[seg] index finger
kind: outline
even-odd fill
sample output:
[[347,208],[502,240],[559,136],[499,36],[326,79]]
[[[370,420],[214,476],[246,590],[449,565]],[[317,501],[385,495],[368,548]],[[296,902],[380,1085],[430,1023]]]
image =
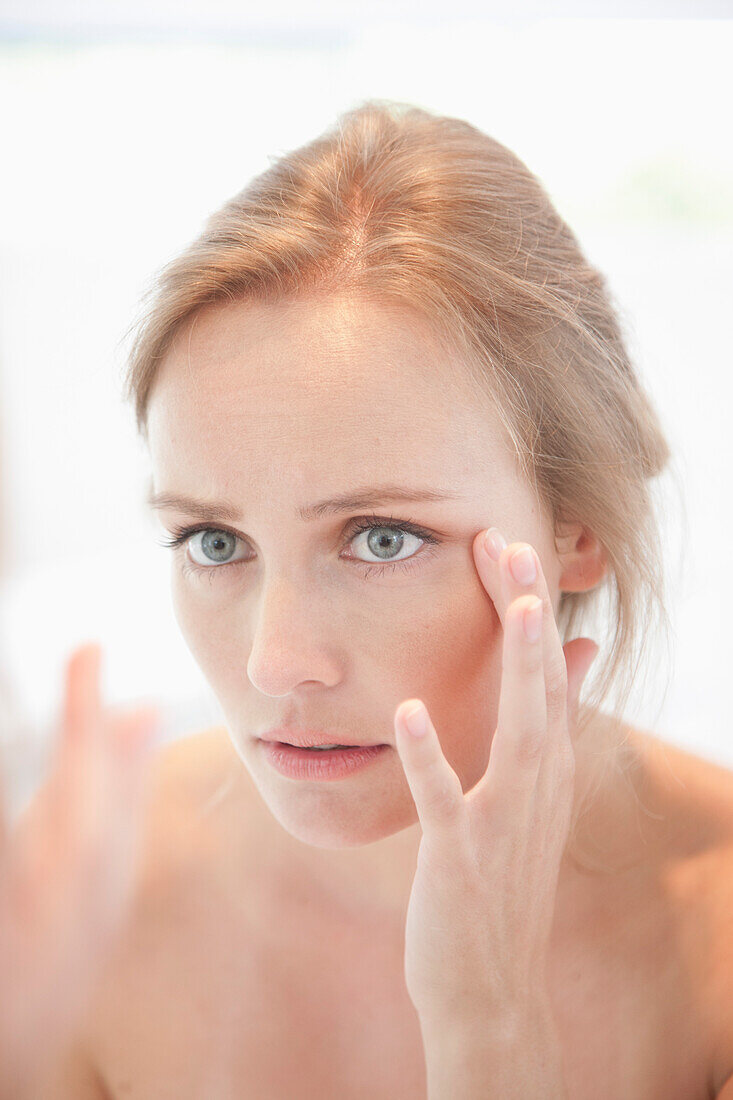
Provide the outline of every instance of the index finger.
[[62,723],[65,736],[84,736],[93,722],[98,720],[101,703],[99,681],[101,658],[101,646],[95,642],[78,647],[72,654],[67,664],[67,691],[65,696]]

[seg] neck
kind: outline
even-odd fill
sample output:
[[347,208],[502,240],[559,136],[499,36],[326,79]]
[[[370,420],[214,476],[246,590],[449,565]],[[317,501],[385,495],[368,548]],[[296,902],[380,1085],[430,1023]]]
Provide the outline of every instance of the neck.
[[[639,826],[639,795],[643,771],[641,742],[630,728],[600,712],[587,714],[576,742],[576,774],[572,828],[561,862],[558,883],[558,914],[568,907],[573,908],[594,879],[635,863],[644,852]],[[330,901],[346,909],[402,926],[411,891],[422,832],[419,821],[381,840],[361,847],[338,850],[314,850],[307,855],[308,870],[322,881]]]

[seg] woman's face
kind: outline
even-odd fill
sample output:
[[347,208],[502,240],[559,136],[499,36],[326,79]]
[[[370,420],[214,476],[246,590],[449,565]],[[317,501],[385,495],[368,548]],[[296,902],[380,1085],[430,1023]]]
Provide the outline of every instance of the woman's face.
[[[468,792],[485,772],[497,716],[502,662],[502,632],[498,615],[476,572],[471,545],[479,530],[495,525],[509,541],[528,541],[539,554],[555,607],[561,570],[548,517],[517,470],[513,450],[488,400],[478,401],[464,365],[441,349],[424,320],[412,312],[345,298],[274,305],[230,304],[208,307],[183,331],[161,365],[149,403],[148,426],[155,493],[196,499],[211,508],[206,518],[187,506],[162,507],[159,516],[169,532],[192,526],[200,531],[173,552],[173,605],[186,642],[221,705],[234,745],[270,810],[291,835],[321,848],[367,845],[417,822],[415,806],[395,747],[394,710],[409,696],[425,700],[446,757]],[[345,778],[323,782],[285,777],[271,766],[257,735],[282,724],[324,730],[327,743],[389,744],[370,765]],[[365,494],[383,485],[447,494],[443,500],[382,500],[336,512],[324,509],[305,519],[299,511],[334,496]],[[394,531],[402,521],[416,526],[423,534]],[[228,532],[219,541],[200,532]]]

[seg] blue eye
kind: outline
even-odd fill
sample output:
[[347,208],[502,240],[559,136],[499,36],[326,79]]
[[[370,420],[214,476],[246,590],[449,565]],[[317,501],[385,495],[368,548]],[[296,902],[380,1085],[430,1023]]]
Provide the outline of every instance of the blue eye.
[[189,554],[194,547],[203,555],[204,561],[193,557],[193,563],[197,566],[207,569],[213,566],[235,564],[231,557],[235,550],[239,538],[229,531],[210,528],[197,530],[189,537]]
[[427,532],[423,535],[416,534],[412,526],[399,523],[386,523],[382,521],[375,523],[368,519],[353,524],[348,542],[353,543],[363,536],[367,537],[363,540],[362,548],[377,556],[377,562],[370,562],[359,559],[364,565],[393,566],[400,565],[406,560],[411,560],[415,555],[415,550],[405,558],[399,559],[395,556],[403,551],[406,538],[424,542],[435,541]]
[[[410,568],[417,552],[400,559],[388,555],[401,553],[406,535],[428,544],[439,544],[441,540],[430,532],[409,521],[402,521],[386,517],[370,516],[354,520],[349,527],[347,543],[355,542],[357,536],[371,532],[377,533],[366,540],[368,551],[376,556],[377,560],[370,562],[359,558],[345,559],[355,561],[365,566],[364,578],[374,575],[382,575],[385,569]],[[159,545],[174,549],[194,540],[197,535],[203,536],[199,541],[200,551],[210,564],[204,565],[195,560],[186,562],[189,571],[196,573],[208,573],[219,572],[229,566],[247,562],[246,558],[231,558],[240,537],[228,529],[196,526],[174,528],[171,539],[160,540]]]

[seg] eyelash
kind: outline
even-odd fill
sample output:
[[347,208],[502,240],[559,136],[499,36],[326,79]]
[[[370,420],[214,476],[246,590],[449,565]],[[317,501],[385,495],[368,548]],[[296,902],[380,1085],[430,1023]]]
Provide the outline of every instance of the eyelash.
[[[393,517],[373,516],[358,517],[351,523],[345,544],[349,543],[360,533],[378,527],[388,528],[409,534],[419,538],[428,544],[438,545],[441,541],[437,536],[408,520],[398,520]],[[204,531],[223,531],[240,540],[239,535],[225,526],[200,525],[174,527],[171,539],[160,540],[158,545],[176,550],[197,533]],[[380,576],[387,570],[392,571],[399,567],[410,569],[417,554],[413,554],[410,558],[392,563],[387,562],[380,565],[362,562],[365,568],[363,580],[373,575]],[[241,560],[208,567],[198,565],[186,559],[186,571],[197,574],[212,574],[231,566],[243,564]]]

